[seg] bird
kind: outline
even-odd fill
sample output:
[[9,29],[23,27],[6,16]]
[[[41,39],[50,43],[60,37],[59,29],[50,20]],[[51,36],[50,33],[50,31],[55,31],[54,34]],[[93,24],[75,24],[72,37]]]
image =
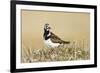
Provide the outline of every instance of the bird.
[[49,48],[57,48],[62,45],[67,44],[71,43],[69,42],[71,41],[65,41],[63,40],[51,31],[51,28],[47,22],[44,26],[44,32],[43,37],[45,45]]

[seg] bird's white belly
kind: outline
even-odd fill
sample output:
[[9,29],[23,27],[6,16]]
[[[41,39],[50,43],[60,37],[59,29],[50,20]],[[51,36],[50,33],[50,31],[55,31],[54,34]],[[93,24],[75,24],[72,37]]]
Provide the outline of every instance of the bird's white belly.
[[49,39],[44,41],[45,45],[49,48],[56,48],[61,44],[57,43],[54,43]]

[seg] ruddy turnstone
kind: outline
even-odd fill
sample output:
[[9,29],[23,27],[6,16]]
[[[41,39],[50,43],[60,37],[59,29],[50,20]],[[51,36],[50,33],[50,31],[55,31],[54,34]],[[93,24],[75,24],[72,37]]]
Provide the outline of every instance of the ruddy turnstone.
[[69,44],[70,42],[69,41],[65,41],[60,38],[52,32],[51,31],[51,26],[50,28],[49,24],[45,24],[44,27],[44,32],[43,36],[45,45],[49,48],[58,48],[60,45],[65,44]]

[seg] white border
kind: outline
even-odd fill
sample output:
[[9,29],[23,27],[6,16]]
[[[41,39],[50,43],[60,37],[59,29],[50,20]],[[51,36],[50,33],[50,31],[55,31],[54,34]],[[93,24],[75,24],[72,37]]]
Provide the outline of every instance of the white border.
[[[62,66],[66,66],[79,65],[94,64],[94,10],[92,9],[76,8],[72,8],[68,7],[64,8],[66,7],[57,7],[43,6],[39,6],[31,5],[33,6],[29,5],[16,5],[16,67],[17,69],[24,68],[32,68],[47,67]],[[20,32],[21,34],[21,18],[20,14],[21,16],[20,12],[21,14],[21,9],[34,10],[38,10],[53,11],[60,11],[75,12],[83,12],[90,13],[90,41],[91,39],[90,44],[90,60],[78,61],[69,61],[55,62],[46,62],[32,63],[21,63],[21,52],[20,54],[21,50],[20,48],[21,44],[21,39],[20,34],[21,36]]]

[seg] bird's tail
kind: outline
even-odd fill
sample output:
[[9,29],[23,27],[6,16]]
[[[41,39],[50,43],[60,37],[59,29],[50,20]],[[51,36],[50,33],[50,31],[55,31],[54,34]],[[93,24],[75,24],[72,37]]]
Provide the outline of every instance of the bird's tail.
[[64,44],[70,44],[70,41],[63,41]]

